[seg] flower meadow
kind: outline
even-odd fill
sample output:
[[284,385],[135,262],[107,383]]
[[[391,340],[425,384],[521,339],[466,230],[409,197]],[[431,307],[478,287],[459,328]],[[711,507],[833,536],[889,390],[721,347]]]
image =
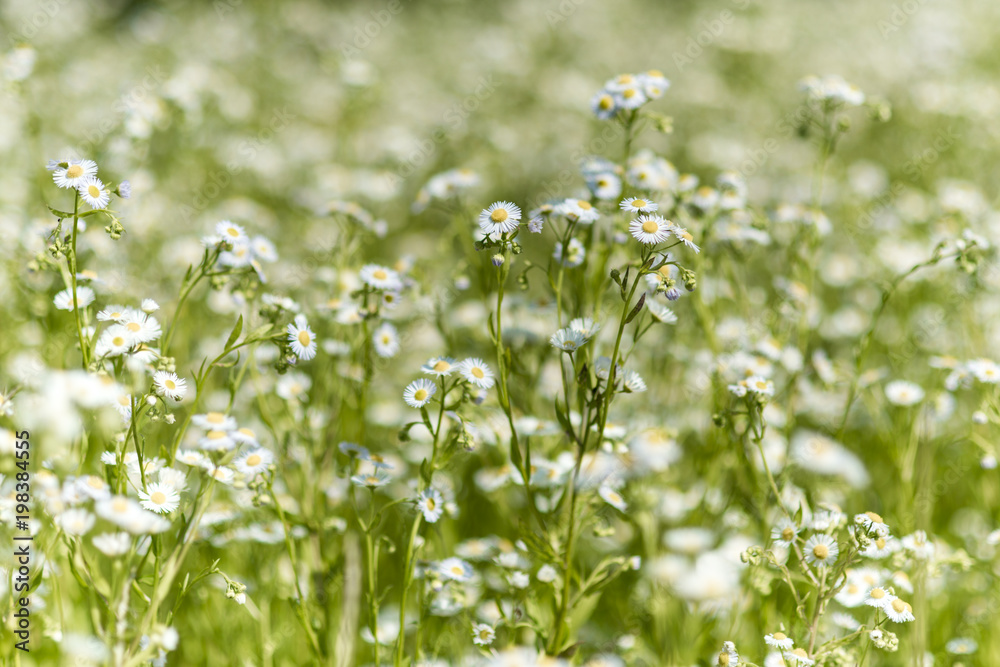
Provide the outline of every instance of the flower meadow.
[[994,42],[1000,11],[987,3],[733,2],[406,2],[53,2],[0,4],[0,25],[10,41],[0,57],[0,516],[1,665],[307,665],[421,667],[840,667],[997,665],[1000,619],[1000,359],[996,113],[1000,105]]

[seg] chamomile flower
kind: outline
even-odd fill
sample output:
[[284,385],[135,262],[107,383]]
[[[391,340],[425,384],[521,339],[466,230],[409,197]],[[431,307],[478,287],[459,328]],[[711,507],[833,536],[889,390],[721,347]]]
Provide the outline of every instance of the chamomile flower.
[[493,371],[480,358],[468,358],[459,363],[459,371],[466,381],[481,389],[489,389],[494,385],[495,379]]
[[479,218],[479,227],[488,235],[500,233],[508,233],[514,231],[517,227],[521,218],[521,209],[511,202],[501,201],[492,204],[481,212]]
[[73,189],[78,187],[89,178],[95,176],[98,170],[98,165],[93,161],[89,159],[68,161],[66,167],[57,166],[53,171],[53,180],[58,187],[68,189]]
[[218,237],[234,246],[239,245],[246,245],[249,241],[249,236],[242,226],[227,220],[222,220],[216,224],[215,232]]
[[724,641],[721,650],[717,656],[716,661],[716,665],[719,667],[736,667],[740,661],[739,655],[733,642],[729,641]]
[[640,393],[647,390],[647,386],[640,374],[632,370],[625,370],[623,378],[623,384],[626,391],[633,393]]
[[209,412],[204,414],[196,414],[191,417],[191,422],[200,428],[208,430],[216,430],[224,432],[234,431],[237,427],[237,420],[231,416],[218,412]]
[[614,95],[614,100],[617,107],[628,110],[637,109],[648,101],[648,99],[643,89],[636,85],[632,86],[627,86],[623,88]]
[[109,305],[96,314],[96,319],[101,322],[110,321],[117,322],[125,318],[128,311],[127,306],[117,305]]
[[121,531],[116,533],[103,533],[92,538],[93,545],[106,556],[111,557],[121,556],[128,552],[131,547],[132,537],[127,533]]
[[591,108],[596,117],[601,120],[607,120],[615,116],[618,111],[615,98],[611,93],[606,90],[602,90],[596,94],[591,100]]
[[774,632],[776,633],[767,634],[764,638],[765,643],[770,647],[785,650],[793,649],[794,641],[782,632]]
[[[53,301],[56,308],[60,310],[72,311],[76,309],[74,305],[73,292],[70,287],[61,291],[56,294]],[[78,285],[76,292],[76,305],[81,308],[85,308],[95,300],[95,293],[91,288]]]
[[672,224],[661,216],[654,214],[642,215],[629,223],[629,231],[636,240],[645,245],[656,245],[665,242],[670,238],[672,231]]
[[890,528],[884,521],[880,515],[874,512],[865,512],[854,517],[855,523],[863,528],[869,533],[881,536],[888,536],[890,532]]
[[169,485],[155,482],[149,484],[146,491],[140,491],[139,495],[142,507],[148,510],[161,514],[170,513],[178,508],[180,500],[180,495],[175,488]]
[[870,589],[867,594],[864,600],[864,604],[879,609],[884,609],[897,598],[883,588],[879,586]]
[[79,184],[77,189],[82,200],[89,205],[91,209],[104,209],[108,204],[110,200],[110,193],[102,181],[95,176],[91,176]]
[[781,517],[771,529],[771,539],[775,545],[786,548],[792,545],[801,529],[796,524],[786,517]]
[[387,322],[383,322],[372,334],[373,344],[375,352],[379,357],[386,358],[390,358],[396,355],[400,349],[400,344],[397,330],[393,325]]
[[208,459],[201,451],[193,450],[178,450],[175,460],[176,461],[192,467],[204,467]]
[[421,367],[422,372],[429,375],[440,377],[445,377],[451,375],[456,369],[456,360],[450,357],[434,357]]
[[161,326],[156,318],[143,312],[140,310],[129,308],[123,317],[118,320],[121,326],[125,327],[136,343],[148,343],[157,340],[162,334],[162,330]]
[[174,373],[163,371],[157,371],[153,376],[153,384],[155,392],[162,397],[171,399],[179,402],[186,395],[187,389],[186,380],[180,378]]
[[270,450],[263,448],[255,448],[244,453],[233,462],[233,466],[240,472],[248,477],[252,477],[267,470],[268,466],[273,462],[274,458],[273,454]]
[[466,582],[472,579],[475,572],[472,566],[468,562],[456,557],[449,557],[438,564],[437,570],[444,578],[455,581]]
[[422,514],[425,521],[429,523],[436,523],[442,515],[444,510],[444,503],[443,498],[440,492],[433,488],[427,488],[418,495],[417,502],[418,509]]
[[589,340],[595,336],[600,331],[601,325],[591,318],[587,317],[585,318],[575,318],[570,322],[569,327],[572,330],[579,333]]
[[808,563],[819,567],[830,566],[835,562],[839,554],[839,547],[836,541],[830,536],[823,534],[816,534],[809,538],[805,544],[805,558]]
[[678,320],[677,315],[669,308],[655,301],[647,299],[645,306],[653,318],[662,323],[667,324],[676,324]]
[[203,451],[212,451],[216,452],[233,450],[236,446],[236,441],[225,431],[213,429],[206,432],[206,434],[199,440],[198,445]]
[[372,472],[368,473],[355,475],[351,477],[351,481],[358,486],[364,486],[372,489],[387,485],[391,480],[391,476],[381,468],[375,468]]
[[579,199],[567,199],[555,206],[555,211],[570,220],[578,222],[582,224],[591,224],[600,218],[599,212],[588,201]]
[[955,655],[970,655],[976,652],[978,648],[978,645],[976,641],[970,638],[955,638],[948,641],[945,648],[948,653]]
[[889,619],[896,623],[910,622],[915,620],[911,605],[899,598],[895,598],[889,604],[882,608]]
[[911,406],[921,401],[924,397],[924,390],[918,385],[902,380],[896,380],[886,384],[884,391],[887,400],[894,405],[901,406]]
[[688,248],[697,253],[700,253],[700,247],[694,243],[692,234],[687,230],[678,226],[672,226],[671,231],[675,237]]
[[610,486],[605,484],[600,486],[598,490],[599,496],[606,502],[620,511],[624,513],[627,509],[627,504],[623,497],[614,489]]
[[884,559],[896,550],[894,537],[886,536],[878,536],[872,540],[866,548],[860,552],[862,556],[874,559]]
[[265,262],[273,262],[277,261],[278,257],[276,249],[273,243],[267,238],[263,236],[256,236],[250,242],[250,249],[254,257]]
[[311,329],[305,316],[300,314],[295,317],[294,322],[287,325],[287,336],[292,350],[297,357],[302,360],[309,360],[315,357],[317,349],[317,340],[315,335]]
[[75,508],[66,511],[60,514],[56,517],[55,522],[65,534],[72,536],[81,536],[87,533],[94,525],[96,521],[96,517],[87,510],[80,508]]
[[482,623],[476,623],[472,628],[473,642],[478,646],[489,646],[493,643],[495,636],[495,632],[492,626]]
[[408,384],[404,392],[403,399],[410,407],[417,408],[421,408],[428,404],[437,390],[437,386],[432,381],[422,378]]
[[815,664],[815,660],[809,657],[807,652],[801,648],[783,652],[783,656],[786,661],[791,661],[794,667],[811,667]]
[[133,345],[133,339],[125,327],[118,325],[114,325],[106,330],[97,341],[95,352],[99,358],[119,356],[129,351]]
[[359,274],[361,281],[373,288],[379,290],[383,290],[398,291],[402,289],[403,285],[398,273],[391,269],[375,264],[369,264],[362,267]]
[[587,342],[587,338],[580,332],[567,327],[559,330],[551,336],[549,341],[552,346],[565,352],[573,353]]
[[648,199],[637,197],[627,198],[620,202],[620,208],[624,211],[634,213],[653,213],[659,208],[658,204]]

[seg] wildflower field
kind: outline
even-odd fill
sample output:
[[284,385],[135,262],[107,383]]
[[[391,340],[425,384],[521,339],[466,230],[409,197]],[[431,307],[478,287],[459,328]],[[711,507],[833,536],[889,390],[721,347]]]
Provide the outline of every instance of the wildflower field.
[[773,0],[544,0],[210,1],[6,0],[0,9],[0,399],[0,665],[523,667],[988,667],[1000,664],[1000,296],[998,179],[1000,5],[984,0]]

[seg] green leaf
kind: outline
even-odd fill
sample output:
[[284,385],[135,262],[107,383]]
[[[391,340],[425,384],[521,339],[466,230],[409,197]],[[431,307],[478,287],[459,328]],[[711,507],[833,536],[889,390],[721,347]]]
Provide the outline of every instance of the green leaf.
[[422,479],[426,484],[430,485],[432,477],[432,472],[428,461],[425,457],[422,462],[420,466],[420,475]]
[[640,298],[636,305],[630,313],[625,321],[625,325],[626,324],[630,323],[640,312],[643,308],[646,296],[645,291]]
[[[523,460],[521,454],[517,441],[516,436],[512,434],[510,441],[510,458],[512,463],[517,470],[524,474]],[[524,481],[527,486],[528,480],[526,478]]]
[[247,342],[251,341],[262,340],[265,336],[273,327],[273,323],[266,323],[254,329],[247,337],[246,340]]
[[73,218],[73,212],[67,212],[56,209],[50,206],[46,206],[52,213],[58,217],[63,218]]
[[568,437],[573,438],[573,429],[572,424],[568,416],[567,411],[562,408],[557,397],[555,400],[555,410],[559,423]]
[[237,322],[228,338],[224,349],[228,350],[231,349],[241,333],[243,328],[243,317],[241,313]]

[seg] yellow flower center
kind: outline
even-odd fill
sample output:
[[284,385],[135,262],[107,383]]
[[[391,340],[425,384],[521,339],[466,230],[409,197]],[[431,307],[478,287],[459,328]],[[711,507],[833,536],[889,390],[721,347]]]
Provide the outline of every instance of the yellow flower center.
[[509,216],[508,212],[503,208],[496,208],[490,215],[490,219],[495,223],[501,223],[507,220]]
[[130,322],[125,326],[128,330],[134,333],[140,331],[142,327],[139,323],[135,322]]
[[166,495],[162,491],[157,491],[150,495],[150,500],[157,505],[161,505],[165,503],[167,499]]
[[661,78],[663,77],[663,73],[661,71],[653,69],[654,70],[650,70],[646,73],[651,77],[657,78]]
[[226,229],[226,233],[233,238],[239,238],[240,234],[239,230],[231,226]]
[[627,88],[623,93],[623,97],[626,99],[631,99],[637,95],[637,91],[631,88]]
[[722,667],[728,666],[730,663],[730,655],[726,652],[721,652],[718,657],[718,665]]
[[443,360],[438,360],[433,366],[433,370],[438,372],[442,372],[446,371],[451,368],[451,364]]
[[373,271],[372,275],[375,279],[379,280],[383,280],[387,279],[388,275],[385,270],[381,269],[376,269],[378,270]]
[[870,596],[873,599],[879,600],[885,598],[885,591],[881,588],[876,588],[871,591]]
[[693,240],[693,237],[689,232],[685,231],[680,234],[681,238],[689,242]]
[[118,498],[113,501],[112,506],[112,510],[117,513],[125,513],[129,509],[129,505],[126,499],[122,498]]
[[115,346],[119,347],[124,345],[125,344],[125,340],[122,336],[117,336],[112,339],[112,344]]
[[646,201],[641,199],[637,199],[632,202],[632,207],[637,208],[643,208],[647,206],[648,205]]
[[607,110],[613,107],[613,98],[608,95],[605,95],[600,98],[598,105],[601,110]]
[[302,346],[307,347],[311,344],[311,338],[310,334],[306,331],[300,331],[297,336],[298,341]]
[[79,165],[73,165],[68,167],[65,173],[68,178],[74,179],[78,178],[83,175],[84,171],[83,167]]
[[876,539],[875,544],[877,548],[877,549],[881,550],[885,548],[886,544],[886,540],[885,539],[880,537],[881,538]]
[[172,380],[167,379],[164,383],[164,384],[167,389],[174,390],[176,387],[176,383]]
[[784,633],[778,632],[777,632],[772,635],[775,640],[782,641],[786,639],[787,639],[787,637]]
[[658,231],[659,227],[658,223],[653,220],[646,220],[642,225],[642,231],[648,234],[652,234]]
[[592,205],[588,202],[583,200],[578,200],[577,203],[578,207],[585,210],[589,210],[592,209]]
[[813,549],[813,553],[816,558],[822,560],[826,559],[829,555],[830,552],[829,547],[823,544],[817,544]]
[[794,537],[795,534],[793,528],[787,527],[783,529],[781,535],[782,539],[786,541],[791,541]]
[[898,613],[904,612],[909,605],[900,599],[898,598],[891,603],[892,609]]
[[89,195],[93,198],[99,198],[101,195],[101,191],[96,185],[90,184],[87,189]]
[[884,523],[884,522],[881,516],[873,512],[866,512],[865,515],[874,523],[880,524]]
[[414,394],[414,399],[417,401],[422,401],[426,399],[428,395],[428,391],[422,388],[417,390]]
[[215,412],[211,412],[206,415],[206,422],[213,424],[219,424],[224,423],[225,419],[225,415],[223,413]]
[[482,379],[486,376],[483,370],[478,367],[473,367],[470,371],[472,375],[478,379]]
[[253,430],[249,428],[244,427],[239,429],[238,428],[238,432],[250,438],[255,439],[255,434]]
[[218,440],[223,438],[226,436],[225,432],[216,430],[212,430],[207,433],[206,437],[211,440]]
[[434,499],[432,498],[428,498],[426,499],[425,500],[425,504],[426,508],[433,511],[436,507],[436,503]]
[[248,456],[245,463],[250,467],[254,467],[260,464],[263,458],[258,454],[252,454]]

